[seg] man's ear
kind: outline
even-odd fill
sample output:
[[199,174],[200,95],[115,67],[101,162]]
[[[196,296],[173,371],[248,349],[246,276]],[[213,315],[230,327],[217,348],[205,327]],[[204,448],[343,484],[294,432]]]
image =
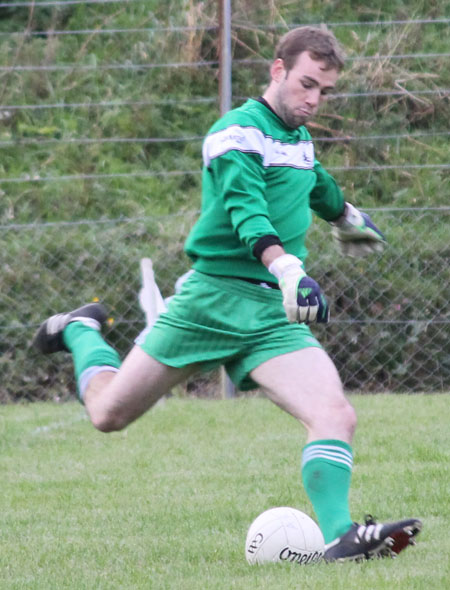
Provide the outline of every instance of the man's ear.
[[285,77],[286,73],[284,62],[281,58],[277,58],[272,64],[270,69],[271,79],[278,83],[282,81]]

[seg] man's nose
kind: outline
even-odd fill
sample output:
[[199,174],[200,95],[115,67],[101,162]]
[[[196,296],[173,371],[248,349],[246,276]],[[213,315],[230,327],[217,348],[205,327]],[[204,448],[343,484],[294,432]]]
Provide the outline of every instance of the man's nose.
[[313,89],[312,88],[308,94],[306,101],[307,102],[309,106],[314,107],[318,106],[321,96],[320,89],[316,88]]

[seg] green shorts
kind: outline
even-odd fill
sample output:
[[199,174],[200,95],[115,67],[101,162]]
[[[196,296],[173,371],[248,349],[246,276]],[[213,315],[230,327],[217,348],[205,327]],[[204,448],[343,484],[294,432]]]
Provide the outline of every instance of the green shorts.
[[166,365],[179,368],[192,364],[199,364],[201,371],[207,371],[223,365],[234,384],[242,391],[258,387],[249,375],[252,370],[271,358],[308,347],[322,347],[305,324],[289,324],[283,308],[281,291],[262,287],[239,279],[211,276],[196,271],[184,283],[181,292],[171,299],[167,312],[161,314],[153,327],[145,329],[135,341],[149,355]]

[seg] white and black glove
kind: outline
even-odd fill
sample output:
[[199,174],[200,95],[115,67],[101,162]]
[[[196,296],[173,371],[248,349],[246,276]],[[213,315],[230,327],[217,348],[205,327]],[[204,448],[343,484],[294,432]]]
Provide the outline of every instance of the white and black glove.
[[369,215],[360,211],[349,203],[345,203],[345,210],[342,216],[335,221],[329,223],[333,226],[332,233],[339,246],[342,254],[353,257],[362,257],[375,252],[381,252],[384,248],[386,244],[386,238],[372,221]]
[[301,260],[294,256],[289,254],[284,254],[275,259],[270,265],[268,269],[278,280],[283,297],[283,305],[289,322],[308,323],[316,322],[319,323],[327,323],[329,320],[329,308],[326,300],[317,282],[308,276],[303,269],[303,265]]

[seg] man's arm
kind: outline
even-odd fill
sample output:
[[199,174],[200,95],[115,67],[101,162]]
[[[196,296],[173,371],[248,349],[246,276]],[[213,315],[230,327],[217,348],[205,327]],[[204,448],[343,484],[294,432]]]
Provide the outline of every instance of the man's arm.
[[263,252],[261,256],[261,261],[268,270],[270,266],[278,257],[285,255],[286,253],[284,249],[281,245],[273,245],[266,248]]
[[267,203],[265,197],[266,186],[261,158],[259,154],[247,153],[242,153],[238,151],[230,151],[212,160],[210,164],[210,169],[213,175],[217,193],[223,201],[223,207],[229,217],[233,230],[240,240],[251,252],[256,241],[263,236],[269,234],[278,235],[270,220]]
[[386,244],[386,240],[383,234],[373,222],[368,214],[363,213],[349,203],[345,202],[343,194],[333,177],[316,160],[314,169],[317,176],[317,183],[310,196],[310,207],[318,216],[327,221],[333,226],[332,234],[344,256],[361,257],[374,252],[381,252]]
[[316,175],[316,183],[314,188],[310,194],[310,208],[322,219],[329,222],[337,219],[344,213],[345,207],[345,200],[342,191],[333,177],[321,165],[316,159],[314,167],[314,171]]

